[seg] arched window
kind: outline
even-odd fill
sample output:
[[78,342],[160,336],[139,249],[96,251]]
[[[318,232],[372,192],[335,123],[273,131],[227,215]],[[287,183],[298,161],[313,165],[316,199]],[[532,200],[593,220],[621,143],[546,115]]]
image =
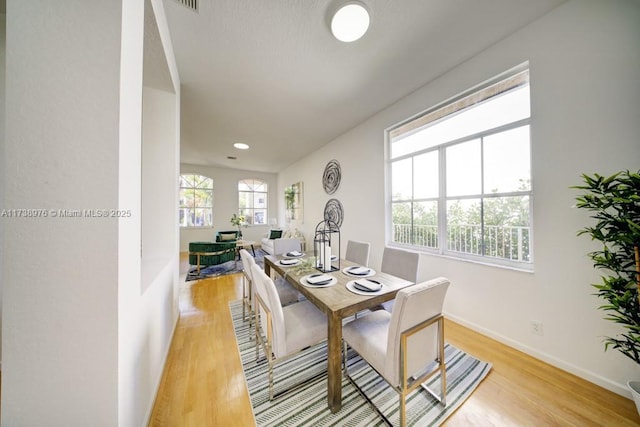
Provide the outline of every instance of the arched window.
[[179,211],[179,219],[181,227],[211,227],[213,223],[213,180],[205,176],[194,174],[185,174],[180,176]]
[[239,181],[238,187],[239,199],[239,214],[245,217],[247,224],[260,225],[267,223],[268,193],[268,186],[266,182],[256,179],[244,179]]

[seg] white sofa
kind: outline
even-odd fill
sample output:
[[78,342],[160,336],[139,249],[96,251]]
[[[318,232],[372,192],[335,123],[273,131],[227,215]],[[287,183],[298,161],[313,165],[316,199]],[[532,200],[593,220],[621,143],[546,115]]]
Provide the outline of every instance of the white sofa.
[[268,232],[261,240],[261,247],[263,251],[271,255],[282,253],[278,248],[285,245],[288,247],[289,242],[284,241],[298,240],[301,244],[301,248],[304,252],[305,249],[304,238],[300,232],[296,229],[295,231],[286,231],[282,233],[282,237],[274,239],[269,238],[271,231]]

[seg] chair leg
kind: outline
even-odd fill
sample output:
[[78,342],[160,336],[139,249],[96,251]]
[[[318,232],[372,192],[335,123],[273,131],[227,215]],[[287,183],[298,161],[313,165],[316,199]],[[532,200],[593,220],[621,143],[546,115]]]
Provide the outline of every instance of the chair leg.
[[344,374],[347,379],[353,386],[360,395],[369,405],[373,411],[377,413],[387,426],[392,427],[394,426],[391,423],[377,406],[373,402],[360,387],[353,378],[352,379],[348,373],[347,360],[347,342],[343,340],[343,370]]
[[251,295],[252,291],[252,284],[250,280],[245,276],[243,276],[243,295],[242,299],[243,303],[243,321],[246,321],[248,316],[249,326],[251,328],[254,317],[255,319],[255,314],[252,306],[253,304]]
[[260,360],[259,359],[259,341],[260,343],[259,335],[260,331],[259,330],[259,310],[256,310],[254,317],[255,325],[255,343],[256,361]]
[[346,341],[342,340],[343,344],[342,348],[343,348],[342,354],[343,372],[346,377],[348,377],[347,362],[347,345]]
[[246,319],[246,315],[247,295],[246,289],[247,285],[247,280],[246,276],[243,275],[243,293],[242,297],[243,315],[243,321],[247,320]]
[[443,407],[446,407],[446,390],[447,386],[446,381],[446,370],[443,362],[443,364],[441,370],[440,369],[441,375],[441,395],[440,402]]
[[420,387],[429,393],[432,397],[436,399],[442,407],[446,407],[446,393],[447,389],[446,376],[445,350],[444,327],[444,319],[442,318],[438,320],[438,357],[437,355],[438,368],[440,375],[440,385],[441,389],[439,395],[428,387],[425,383],[420,384]]
[[440,364],[441,386],[441,393],[440,402],[443,407],[446,407],[446,388],[447,390],[446,377],[445,352],[444,347],[444,320],[440,319],[438,322],[438,336],[439,354],[440,358],[439,362]]
[[267,349],[268,353],[267,357],[268,361],[268,371],[269,381],[269,399],[271,402],[274,398],[273,385],[273,362],[270,345],[268,343],[267,345]]
[[406,425],[406,404],[405,397],[404,393],[400,393],[402,394],[399,394],[400,412],[400,423],[401,427],[405,427]]
[[253,284],[250,280],[249,282],[248,291],[249,322],[250,326],[252,321],[255,321],[255,304],[253,292]]
[[[249,325],[250,329],[252,327],[255,320],[255,314],[250,303],[248,311],[249,321]],[[248,339],[252,340],[256,338],[255,337],[251,337]]]

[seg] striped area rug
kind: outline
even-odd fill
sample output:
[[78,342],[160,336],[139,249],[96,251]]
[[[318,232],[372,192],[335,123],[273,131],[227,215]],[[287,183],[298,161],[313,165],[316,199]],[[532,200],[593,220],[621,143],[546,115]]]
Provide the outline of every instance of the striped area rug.
[[[377,426],[385,424],[347,379],[343,378],[342,388],[343,406],[338,413],[332,414],[327,406],[327,379],[326,372],[327,349],[325,343],[309,348],[293,358],[276,366],[274,370],[274,389],[276,393],[280,390],[287,389],[319,374],[324,374],[300,388],[271,402],[268,398],[268,369],[261,347],[259,352],[260,360],[256,362],[254,331],[242,317],[242,306],[240,300],[229,303],[242,362],[257,425],[263,426]],[[445,351],[447,378],[447,405],[444,409],[425,391],[419,388],[409,395],[407,402],[407,421],[410,426],[438,426],[465,401],[491,369],[491,364],[478,360],[447,343]],[[350,374],[367,395],[394,425],[399,425],[399,405],[398,394],[351,349],[348,354],[348,365]],[[426,382],[432,390],[439,392],[439,375]]]

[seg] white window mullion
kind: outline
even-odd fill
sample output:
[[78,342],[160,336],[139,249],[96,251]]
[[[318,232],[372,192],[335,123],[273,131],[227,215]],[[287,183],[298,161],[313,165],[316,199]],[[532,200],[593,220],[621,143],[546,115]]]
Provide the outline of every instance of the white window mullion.
[[487,254],[486,248],[485,223],[484,206],[485,208],[484,172],[485,163],[484,162],[484,137],[480,137],[480,178],[481,182],[480,193],[480,219],[481,241],[480,240],[481,247],[480,253],[483,257]]
[[447,232],[447,208],[446,185],[446,151],[444,147],[439,148],[439,187],[438,210],[438,227],[439,253],[443,254],[448,245]]

